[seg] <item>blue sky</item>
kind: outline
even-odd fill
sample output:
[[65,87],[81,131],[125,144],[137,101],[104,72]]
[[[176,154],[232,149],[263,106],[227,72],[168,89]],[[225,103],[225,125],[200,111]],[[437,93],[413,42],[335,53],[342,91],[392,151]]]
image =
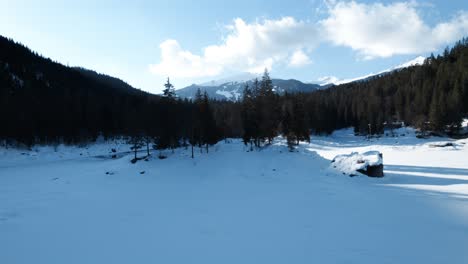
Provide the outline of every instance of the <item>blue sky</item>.
[[239,0],[235,1],[142,1],[67,1],[45,0],[40,1],[10,0],[0,0],[0,34],[11,38],[52,59],[71,66],[81,66],[121,78],[138,88],[156,93],[161,91],[165,79],[168,75],[178,89],[193,83],[199,83],[245,72],[258,72],[266,67],[270,69],[272,76],[282,78],[294,78],[304,81],[316,81],[325,76],[333,76],[342,79],[351,78],[386,69],[423,55],[440,52],[443,48],[464,36],[468,36],[468,5],[462,1],[324,1],[320,0],[272,1]]

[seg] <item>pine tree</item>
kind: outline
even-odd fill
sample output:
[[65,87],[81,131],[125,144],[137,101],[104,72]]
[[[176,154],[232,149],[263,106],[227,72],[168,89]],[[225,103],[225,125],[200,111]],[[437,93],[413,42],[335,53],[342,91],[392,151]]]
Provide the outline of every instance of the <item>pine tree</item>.
[[289,103],[286,103],[283,108],[283,112],[282,125],[282,132],[284,137],[286,138],[288,147],[291,152],[294,150],[294,146],[297,138],[293,130],[293,118],[290,110],[290,106]]
[[[191,146],[191,157],[194,158],[194,147],[198,145],[199,145],[200,140],[201,136],[201,131],[200,117],[199,108],[197,104],[195,104],[192,108],[190,113],[191,117],[191,126],[190,133],[189,142]],[[197,91],[200,95],[201,95],[201,92]]]
[[460,81],[456,79],[454,86],[447,99],[447,111],[446,120],[449,127],[449,132],[452,134],[456,134],[460,130],[463,117],[461,100],[462,96],[462,87]]
[[241,113],[243,129],[243,136],[242,136],[244,144],[246,145],[250,144],[250,149],[253,150],[252,145],[255,138],[256,133],[257,129],[255,117],[256,115],[254,105],[254,97],[251,89],[246,85],[243,92],[242,109]]
[[278,96],[274,93],[272,81],[266,68],[264,74],[260,83],[260,87],[259,94],[257,98],[257,104],[258,108],[257,110],[260,116],[259,125],[260,140],[263,141],[268,140],[269,144],[277,134],[280,118],[279,114],[281,111],[278,99]]
[[442,105],[441,96],[438,95],[441,93],[436,91],[438,90],[434,90],[434,94],[433,94],[431,103],[430,107],[429,118],[431,129],[434,131],[439,131],[443,130],[443,108],[444,106]]
[[310,134],[309,129],[307,123],[305,110],[304,105],[301,98],[297,96],[296,96],[294,101],[293,102],[293,111],[292,109],[293,115],[292,130],[295,135],[296,139],[296,144],[298,145],[300,140],[301,141],[305,141],[310,142]]
[[152,143],[151,137],[147,135],[146,134],[143,138],[144,144],[146,145],[147,155],[148,156],[150,156],[150,146],[149,148],[151,141]]
[[198,87],[195,97],[196,112],[195,110],[196,120],[195,130],[194,134],[196,137],[194,140],[200,149],[200,152],[202,152],[202,147],[204,135],[203,124],[203,120],[202,122],[203,116],[203,96],[201,91]]
[[170,98],[172,99],[176,97],[175,89],[173,85],[170,82],[169,78],[168,76],[166,84],[164,85],[165,89],[163,91],[163,95],[168,98]]
[[202,108],[201,118],[202,118],[203,142],[205,144],[206,148],[206,152],[208,153],[209,145],[212,145],[216,143],[218,139],[217,134],[217,129],[216,124],[211,107],[209,100],[209,98],[207,92],[205,91],[203,95]]
[[130,141],[131,146],[131,150],[134,151],[134,158],[131,163],[135,163],[138,159],[137,154],[138,150],[142,148],[144,146],[144,142],[143,137],[141,133],[136,133],[131,136]]
[[260,92],[261,96],[270,96],[274,94],[273,88],[273,84],[271,79],[269,75],[269,73],[267,69],[265,69],[262,79],[260,83]]
[[261,93],[261,85],[257,77],[255,79],[251,90],[252,94],[251,98],[252,106],[252,116],[251,114],[253,124],[252,136],[253,142],[256,148],[260,147],[262,134],[261,129],[261,124],[263,123],[264,117],[262,112],[263,104]]

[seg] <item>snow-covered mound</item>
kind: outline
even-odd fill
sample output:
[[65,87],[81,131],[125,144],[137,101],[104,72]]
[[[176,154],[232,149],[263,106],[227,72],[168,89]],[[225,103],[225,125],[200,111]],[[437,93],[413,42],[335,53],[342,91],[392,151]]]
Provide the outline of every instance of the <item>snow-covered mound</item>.
[[[344,154],[336,156],[332,161],[333,167],[342,172],[349,175],[356,175],[359,173],[363,173],[368,172],[370,167],[374,167],[383,166],[383,161],[381,152],[375,151],[368,151],[363,153],[354,152],[350,154]],[[372,174],[368,176],[373,176]]]

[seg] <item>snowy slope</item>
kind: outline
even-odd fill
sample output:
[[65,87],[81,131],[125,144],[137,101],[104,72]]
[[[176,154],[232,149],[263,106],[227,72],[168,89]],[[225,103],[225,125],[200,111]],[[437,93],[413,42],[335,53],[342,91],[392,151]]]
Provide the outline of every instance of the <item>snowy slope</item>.
[[[111,147],[122,153],[129,147],[122,143],[100,143],[87,148],[67,147],[44,147],[29,151],[0,149],[0,263],[224,263],[468,263],[468,169],[466,140],[453,141],[456,147],[434,148],[430,144],[448,139],[417,140],[409,129],[406,137],[367,140],[352,135],[352,130],[341,130],[328,137],[313,137],[311,144],[302,144],[297,152],[288,152],[284,141],[278,139],[274,145],[260,151],[248,152],[239,140],[217,144],[208,154],[196,152],[196,159],[190,159],[190,150],[180,149],[164,160],[155,159],[130,164],[131,155],[123,155],[116,159],[106,159]],[[382,151],[386,176],[381,179],[345,176],[330,167],[330,159],[337,155],[370,150]]]
[[344,79],[340,79],[334,76],[327,76],[319,78],[320,86],[324,86],[332,84],[337,85],[349,83],[357,81],[365,80],[369,78],[389,73],[393,71],[413,66],[422,65],[424,62],[426,58],[421,56],[419,56],[414,59],[396,66],[376,73],[372,73],[362,76],[354,78]]
[[242,73],[224,78],[213,80],[204,83],[198,84],[201,86],[220,86],[227,83],[244,83],[248,81],[254,80],[256,78],[261,79],[261,75],[245,72],[247,73]]

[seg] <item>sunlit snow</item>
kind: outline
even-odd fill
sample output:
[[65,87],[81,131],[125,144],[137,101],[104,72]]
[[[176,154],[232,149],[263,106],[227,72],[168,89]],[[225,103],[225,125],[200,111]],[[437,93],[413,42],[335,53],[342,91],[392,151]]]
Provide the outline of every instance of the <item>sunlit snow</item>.
[[[281,137],[272,146],[250,152],[238,139],[219,143],[206,154],[196,148],[195,159],[190,159],[190,148],[166,152],[167,159],[159,160],[156,153],[149,160],[131,164],[128,144],[115,142],[99,143],[85,147],[35,147],[31,150],[0,149],[0,263],[274,263],[468,263],[468,183],[468,140],[455,141],[443,138],[415,139],[412,129],[398,132],[406,136],[368,139],[352,135],[352,130],[339,131],[328,137],[313,137],[310,144],[302,143],[296,152],[290,152]],[[361,176],[351,178],[330,168],[330,160],[338,154],[362,153],[371,150],[382,152],[386,177],[378,179]],[[453,142],[451,147],[430,147],[433,142]],[[122,153],[115,160],[108,157],[112,148]]]

